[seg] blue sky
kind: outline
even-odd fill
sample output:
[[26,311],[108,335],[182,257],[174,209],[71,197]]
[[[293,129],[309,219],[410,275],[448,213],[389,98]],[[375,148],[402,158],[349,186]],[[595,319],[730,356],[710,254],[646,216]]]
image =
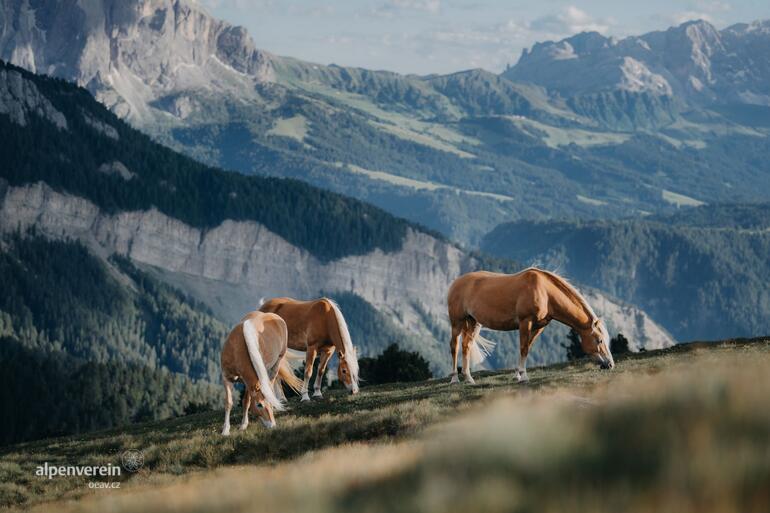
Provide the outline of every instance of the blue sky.
[[197,0],[215,16],[246,27],[254,39],[258,48],[323,64],[331,63],[420,74],[443,73],[478,67],[496,71],[516,62],[522,50],[538,41],[562,38],[587,29],[619,37],[664,29],[691,19],[705,19],[720,28],[739,22],[770,18],[770,0],[646,0],[629,2],[608,0],[562,2],[548,0]]

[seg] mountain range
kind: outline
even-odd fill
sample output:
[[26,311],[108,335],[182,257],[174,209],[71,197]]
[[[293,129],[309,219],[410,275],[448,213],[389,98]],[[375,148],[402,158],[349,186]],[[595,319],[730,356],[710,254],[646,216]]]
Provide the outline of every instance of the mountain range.
[[423,76],[309,63],[257,49],[245,30],[214,18],[196,3],[179,0],[90,1],[2,0],[0,11],[0,58],[32,70],[64,78],[82,85],[119,116],[161,142],[206,163],[245,173],[292,177],[369,202],[467,244],[475,244],[498,223],[521,219],[560,217],[609,218],[631,214],[670,213],[681,205],[762,200],[770,190],[770,179],[761,164],[769,155],[764,139],[770,127],[768,47],[770,40],[767,21],[733,26],[720,31],[702,20],[621,41],[588,32],[557,42],[537,44],[501,75],[481,70]]

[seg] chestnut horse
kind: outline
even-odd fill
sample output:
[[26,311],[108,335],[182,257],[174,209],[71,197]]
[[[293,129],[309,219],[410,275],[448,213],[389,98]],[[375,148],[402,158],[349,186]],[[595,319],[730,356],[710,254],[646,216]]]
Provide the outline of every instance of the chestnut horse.
[[305,366],[302,393],[302,401],[309,401],[308,388],[316,355],[320,353],[320,360],[314,387],[313,397],[322,397],[321,388],[322,377],[329,361],[335,351],[339,354],[338,378],[352,394],[358,393],[359,388],[357,352],[352,343],[347,324],[337,304],[330,299],[324,298],[308,301],[301,301],[286,297],[270,299],[260,306],[260,311],[275,313],[283,318],[288,328],[288,346],[290,350],[304,352]]
[[225,418],[222,434],[227,436],[230,431],[230,413],[233,403],[233,382],[242,381],[246,388],[243,398],[243,418],[240,429],[245,430],[248,425],[248,413],[251,406],[253,414],[258,416],[265,427],[272,429],[275,425],[273,410],[280,411],[284,409],[283,403],[274,394],[274,384],[278,376],[297,392],[302,382],[295,376],[285,357],[287,346],[287,328],[285,322],[277,315],[259,312],[251,312],[244,317],[239,324],[234,327],[228,336],[221,353],[221,366],[225,390]]
[[610,352],[608,334],[605,326],[581,294],[563,278],[553,273],[535,268],[530,268],[516,274],[510,275],[480,271],[466,274],[456,279],[450,287],[448,295],[448,309],[451,326],[450,346],[453,362],[452,383],[457,383],[458,341],[462,333],[463,372],[466,382],[474,383],[470,370],[471,354],[480,352],[476,346],[480,341],[487,354],[493,345],[478,336],[482,326],[494,330],[509,331],[518,329],[520,334],[520,357],[517,374],[518,381],[527,381],[526,360],[532,344],[551,320],[556,320],[572,328],[580,335],[582,349],[604,368],[614,368],[614,361]]

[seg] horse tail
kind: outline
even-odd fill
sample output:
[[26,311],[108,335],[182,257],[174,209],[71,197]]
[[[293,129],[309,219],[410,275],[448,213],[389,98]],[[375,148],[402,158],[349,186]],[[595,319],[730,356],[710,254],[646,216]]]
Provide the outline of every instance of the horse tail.
[[284,405],[276,396],[259,348],[259,341],[257,332],[250,319],[246,319],[242,325],[242,329],[244,338],[252,365],[257,375],[260,387],[260,392],[264,395],[265,399],[275,410],[280,411],[285,409]]
[[343,316],[338,306],[334,301],[327,299],[334,312],[340,337],[341,337],[345,353],[344,357],[349,370],[354,392],[359,390],[359,368],[356,349],[353,345],[346,321]]
[[296,376],[290,362],[284,358],[281,362],[278,372],[278,381],[285,383],[296,393],[300,395],[304,382]]
[[496,346],[496,342],[485,338],[480,335],[481,325],[478,323],[473,332],[472,340],[470,346],[470,363],[472,366],[482,364],[492,352]]

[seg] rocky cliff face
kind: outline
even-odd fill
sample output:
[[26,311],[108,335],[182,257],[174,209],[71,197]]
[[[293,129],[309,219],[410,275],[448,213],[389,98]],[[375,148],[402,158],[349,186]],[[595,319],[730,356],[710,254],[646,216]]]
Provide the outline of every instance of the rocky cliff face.
[[[32,227],[49,236],[74,238],[85,242],[98,255],[122,254],[208,304],[219,317],[232,322],[257,304],[260,298],[282,295],[313,297],[321,292],[352,291],[391,317],[399,326],[424,335],[427,353],[440,354],[447,341],[435,339],[428,326],[432,322],[442,326],[446,323],[445,295],[451,280],[477,266],[475,260],[456,247],[424,233],[410,231],[401,251],[386,254],[379,250],[363,256],[350,256],[324,264],[257,223],[227,221],[208,231],[190,227],[155,210],[108,215],[86,200],[54,191],[42,183],[28,186],[0,188],[0,230]],[[621,331],[631,339],[649,348],[667,346],[673,343],[671,337],[637,308],[620,304],[595,291],[587,296],[599,314],[606,318],[612,332]],[[447,362],[434,362],[441,369],[447,369]]]
[[47,98],[40,93],[35,84],[23,79],[19,71],[0,69],[0,114],[7,114],[13,122],[23,127],[27,125],[29,116],[36,115],[48,120],[60,129],[67,129],[67,122],[65,116],[55,108]]
[[85,86],[102,102],[121,116],[137,124],[151,122],[159,114],[149,104],[170,93],[191,90],[213,93],[236,90],[240,96],[248,96],[255,83],[272,80],[271,55],[256,49],[244,29],[212,18],[195,3],[178,0],[142,0],[129,2],[121,0],[3,0],[0,4],[0,57],[35,72],[58,76]]
[[733,102],[770,105],[770,55],[767,51],[770,40],[770,20],[732,26],[720,31],[706,21],[692,21],[670,29],[622,39],[608,38],[596,33],[582,33],[558,42],[537,43],[530,51],[525,50],[517,64],[505,72],[505,76],[513,80],[532,82],[561,92],[568,95],[614,90],[621,90],[659,95],[675,96],[682,102],[700,104]]

